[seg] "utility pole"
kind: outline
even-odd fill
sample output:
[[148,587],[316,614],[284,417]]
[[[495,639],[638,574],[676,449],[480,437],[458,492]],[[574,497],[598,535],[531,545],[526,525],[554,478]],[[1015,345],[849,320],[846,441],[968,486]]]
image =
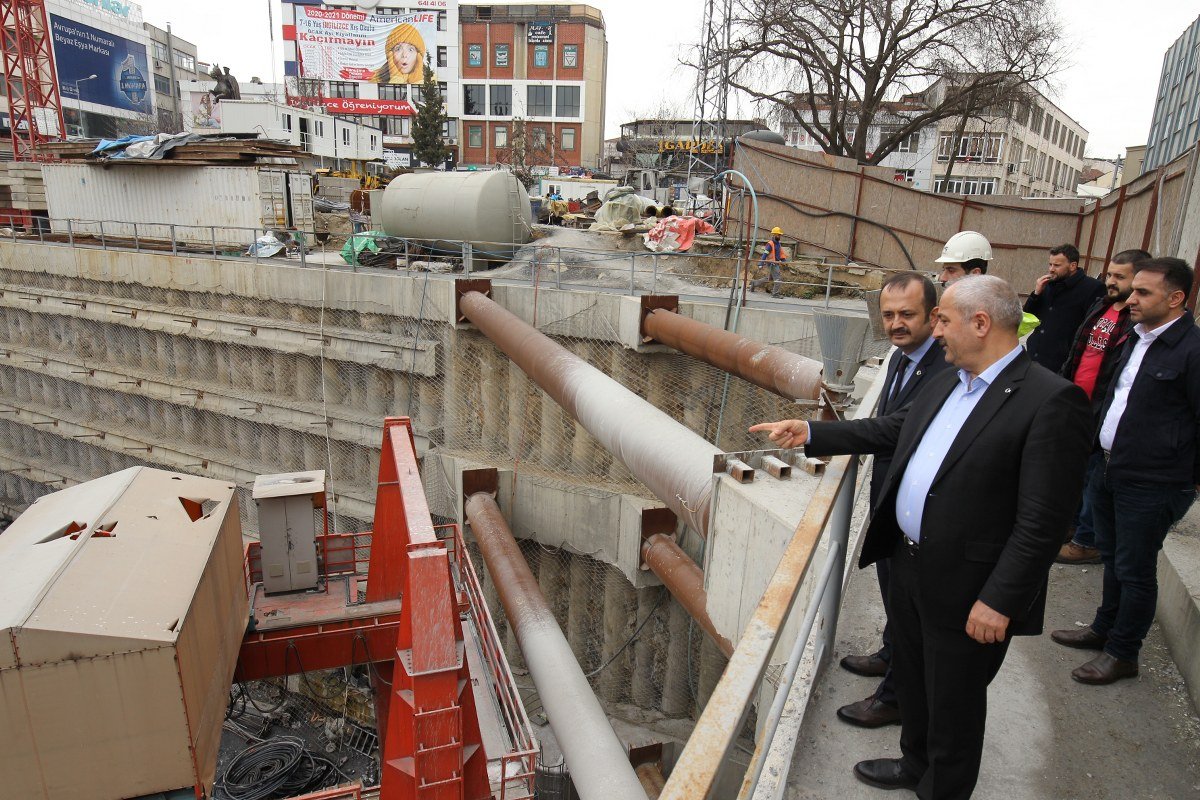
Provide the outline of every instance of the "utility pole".
[[176,77],[175,62],[175,54],[171,22],[166,24],[168,66],[172,113],[172,133],[180,132],[182,128],[182,113],[179,107],[178,84]]

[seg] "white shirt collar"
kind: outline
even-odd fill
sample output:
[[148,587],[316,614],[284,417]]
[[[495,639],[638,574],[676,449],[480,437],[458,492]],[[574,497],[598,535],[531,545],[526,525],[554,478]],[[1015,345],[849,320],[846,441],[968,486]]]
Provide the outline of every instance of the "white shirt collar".
[[1178,317],[1153,330],[1147,330],[1143,324],[1139,323],[1134,326],[1134,330],[1140,338],[1150,343],[1160,336],[1172,325],[1180,319]]

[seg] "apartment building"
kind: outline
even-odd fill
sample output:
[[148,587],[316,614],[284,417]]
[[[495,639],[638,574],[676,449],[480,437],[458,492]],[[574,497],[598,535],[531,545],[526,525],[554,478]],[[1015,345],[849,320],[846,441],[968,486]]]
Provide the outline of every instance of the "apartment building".
[[515,155],[530,166],[599,170],[602,164],[607,42],[603,16],[597,8],[577,4],[531,5],[463,5],[460,10],[459,54],[462,80],[461,127],[461,163],[479,166],[512,163],[517,135],[523,136]]
[[1164,56],[1151,128],[1146,147],[1143,169],[1148,172],[1170,162],[1186,151],[1200,139],[1200,75],[1197,70],[1197,52],[1200,47],[1200,17],[1192,23],[1166,52]]
[[184,107],[181,83],[208,79],[209,65],[200,63],[196,45],[174,35],[170,23],[165,30],[144,22],[143,27],[149,37],[151,49],[150,66],[152,70],[158,126],[160,132],[176,133],[183,130]]

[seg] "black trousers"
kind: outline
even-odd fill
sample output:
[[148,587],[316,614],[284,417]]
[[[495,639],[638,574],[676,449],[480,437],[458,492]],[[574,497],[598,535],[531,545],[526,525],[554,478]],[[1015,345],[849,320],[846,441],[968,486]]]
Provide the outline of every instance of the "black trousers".
[[892,665],[902,722],[901,740],[902,764],[912,774],[921,776],[916,795],[922,800],[968,800],[976,784],[982,755],[986,717],[988,687],[1004,660],[1010,641],[986,645],[975,642],[965,633],[965,621],[955,630],[934,623],[924,607],[937,602],[936,593],[928,590],[922,597],[919,570],[920,552],[911,552],[902,544],[891,559],[890,570],[889,616],[892,638]]

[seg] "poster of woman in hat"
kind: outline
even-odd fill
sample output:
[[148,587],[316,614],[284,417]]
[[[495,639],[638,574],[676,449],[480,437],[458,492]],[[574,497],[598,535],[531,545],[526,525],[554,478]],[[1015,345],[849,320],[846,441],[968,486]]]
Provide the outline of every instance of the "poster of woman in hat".
[[404,84],[419,84],[423,82],[423,66],[425,62],[426,46],[423,38],[414,24],[402,23],[395,26],[387,36],[386,45],[385,62],[375,72],[371,80],[376,83]]

